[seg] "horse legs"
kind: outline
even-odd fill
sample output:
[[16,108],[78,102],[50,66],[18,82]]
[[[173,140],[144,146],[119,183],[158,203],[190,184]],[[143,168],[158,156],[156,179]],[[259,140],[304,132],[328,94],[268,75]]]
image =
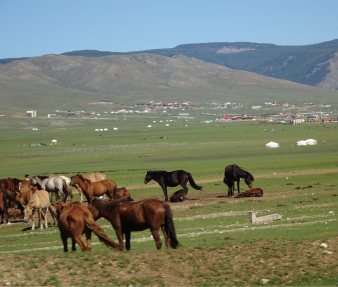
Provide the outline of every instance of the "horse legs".
[[82,251],[86,251],[88,250],[87,246],[83,240],[82,241],[81,234],[77,234],[73,236],[73,240],[79,245]]
[[35,230],[35,222],[34,217],[35,209],[33,209],[32,212],[32,228],[30,229]]
[[159,232],[159,229],[151,228],[151,232],[153,237],[155,241],[157,250],[161,249],[162,243]]
[[167,186],[163,185],[161,186],[164,194],[165,200],[167,203],[168,201],[168,199]]
[[165,226],[163,225],[161,225],[162,232],[164,236],[166,248],[169,248],[170,244],[170,240],[168,235],[165,229]]
[[92,232],[89,230],[88,229],[85,233],[86,241],[87,250],[91,250],[91,238]]
[[[75,253],[76,249],[76,242],[72,237],[72,251],[74,251]],[[67,248],[67,250],[68,250],[68,249]]]
[[229,197],[233,196],[233,192],[234,184],[230,185],[228,185],[228,197]]
[[61,234],[61,239],[63,243],[64,251],[64,252],[68,252],[68,247],[67,236],[63,234]]
[[126,250],[127,250],[129,251],[131,247],[130,243],[131,235],[131,231],[125,231],[125,246]]
[[[48,217],[47,216],[48,212],[48,208],[46,208],[45,215],[44,214],[45,220],[45,228],[48,228]],[[42,224],[42,229],[43,227],[43,222]]]
[[238,180],[237,183],[237,191],[239,195],[240,192],[240,180]]

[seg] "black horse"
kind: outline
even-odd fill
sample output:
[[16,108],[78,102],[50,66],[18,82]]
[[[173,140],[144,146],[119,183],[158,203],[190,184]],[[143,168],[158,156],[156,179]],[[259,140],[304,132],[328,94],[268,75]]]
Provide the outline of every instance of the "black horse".
[[183,189],[186,195],[188,191],[187,184],[188,180],[190,184],[194,189],[198,190],[202,190],[202,186],[198,186],[194,181],[192,176],[190,173],[183,170],[178,170],[169,172],[160,170],[158,171],[147,171],[147,173],[145,177],[144,182],[146,184],[151,180],[153,180],[157,182],[162,188],[164,194],[165,200],[166,201],[168,201],[168,198],[167,187],[174,187],[180,185]]
[[237,165],[236,164],[232,164],[225,167],[224,176],[223,182],[228,186],[228,196],[233,196],[234,194],[234,183],[237,182],[237,187],[238,195],[240,192],[240,180],[242,177],[249,188],[253,187],[252,186],[252,181],[253,183],[254,179],[253,175],[247,171],[244,170]]

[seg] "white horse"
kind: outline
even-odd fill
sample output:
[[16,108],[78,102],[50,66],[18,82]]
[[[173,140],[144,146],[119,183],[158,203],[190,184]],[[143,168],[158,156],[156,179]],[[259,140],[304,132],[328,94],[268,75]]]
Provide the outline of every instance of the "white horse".
[[55,193],[57,199],[58,199],[60,194],[63,198],[63,201],[66,201],[68,197],[69,193],[69,189],[65,180],[62,176],[26,176],[30,181],[33,186],[37,186],[40,190],[45,190],[51,193]]
[[[49,194],[47,191],[43,190],[38,190],[33,193],[33,194],[31,198],[27,204],[24,208],[24,218],[25,222],[32,221],[32,230],[35,230],[35,225],[34,214],[36,210],[38,213],[38,224],[41,228],[41,229],[49,227],[48,226],[48,221],[47,214],[49,210],[51,214],[55,225],[56,221],[56,213],[52,205],[51,204]],[[44,217],[45,223],[44,225],[42,221],[41,222],[42,217]]]

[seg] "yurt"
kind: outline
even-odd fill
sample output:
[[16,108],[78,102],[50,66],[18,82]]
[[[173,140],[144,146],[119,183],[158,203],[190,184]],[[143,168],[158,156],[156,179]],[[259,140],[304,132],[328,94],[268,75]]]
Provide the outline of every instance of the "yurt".
[[307,145],[316,145],[317,144],[317,140],[313,139],[307,139],[306,142]]
[[265,147],[270,148],[278,148],[279,146],[280,145],[276,142],[270,141],[272,142],[267,142],[269,143],[265,144]]
[[304,140],[301,140],[297,141],[296,145],[297,143],[297,146],[306,146],[307,144],[308,143]]

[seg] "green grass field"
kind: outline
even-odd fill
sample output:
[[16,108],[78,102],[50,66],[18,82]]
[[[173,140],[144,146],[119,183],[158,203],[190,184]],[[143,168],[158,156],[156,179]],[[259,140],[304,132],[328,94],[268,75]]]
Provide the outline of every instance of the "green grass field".
[[[222,286],[226,285],[337,286],[338,282],[338,231],[337,224],[338,190],[338,141],[337,124],[305,124],[297,126],[251,122],[212,123],[206,124],[203,117],[197,113],[195,119],[187,121],[163,114],[118,116],[101,120],[89,119],[34,119],[28,120],[2,119],[0,146],[1,159],[0,178],[13,177],[23,178],[24,174],[62,174],[70,176],[80,172],[102,171],[117,182],[118,186],[126,186],[135,200],[151,197],[163,199],[161,188],[154,183],[142,184],[145,174],[148,169],[162,169],[167,170],[184,169],[191,172],[196,182],[204,187],[201,192],[190,188],[187,202],[172,204],[177,235],[181,245],[177,250],[156,250],[149,231],[132,233],[131,252],[110,251],[94,237],[94,248],[88,253],[64,254],[58,230],[55,226],[45,230],[30,231],[28,224],[20,223],[0,227],[0,285],[89,286],[105,285],[122,286]],[[226,189],[222,181],[224,166],[235,162],[255,175],[254,186],[264,189],[264,197],[236,199],[225,197]],[[258,216],[276,213],[283,215],[281,220],[265,224],[250,224],[248,215],[249,211],[258,211]],[[318,145],[297,147],[295,141],[311,138],[318,140]],[[113,230],[107,221],[99,219],[100,224],[111,238],[117,240]],[[273,140],[281,144],[279,149],[267,149],[264,144]],[[95,128],[109,128],[108,132],[95,132]],[[49,145],[51,139],[57,139],[59,144]],[[319,247],[322,242],[329,244],[326,249]],[[169,194],[178,189],[169,188]],[[242,181],[242,190],[247,189]],[[118,127],[118,131],[113,131],[113,127]],[[32,131],[33,126],[39,130]]]

